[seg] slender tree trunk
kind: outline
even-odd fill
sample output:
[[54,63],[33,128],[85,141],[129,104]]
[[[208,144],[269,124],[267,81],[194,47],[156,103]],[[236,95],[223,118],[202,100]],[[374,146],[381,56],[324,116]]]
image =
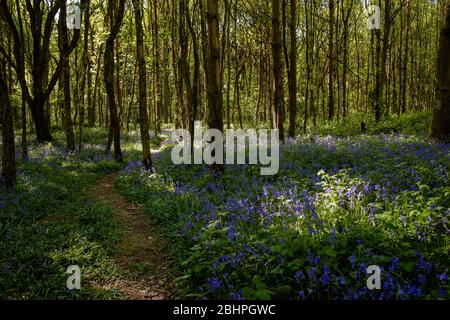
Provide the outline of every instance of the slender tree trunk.
[[381,92],[382,82],[381,77],[382,79],[381,70],[382,66],[381,61],[381,30],[375,30],[376,45],[375,62],[375,86],[373,104],[374,102],[374,110],[376,122],[377,121],[381,120]]
[[198,44],[198,37],[193,24],[194,23],[191,18],[188,10],[186,10],[186,19],[190,34],[192,38],[193,52],[194,62],[192,90],[192,113],[190,119],[190,129],[192,133],[194,129],[194,121],[199,120],[199,106],[200,72],[200,60]]
[[347,75],[349,64],[348,65],[349,49],[349,20],[352,12],[352,8],[351,6],[345,10],[344,2],[342,5],[342,12],[344,28],[343,29],[343,48],[344,46],[343,54],[342,87],[342,112],[343,118],[346,118],[348,109],[347,105],[348,101],[347,92]]
[[[93,97],[91,102],[92,106],[88,108],[88,125],[89,127],[93,127],[95,126],[96,118],[96,108],[98,101],[98,94],[100,82],[101,59],[103,51],[103,44],[101,44],[98,53],[97,61],[96,66],[97,70],[96,71],[95,81],[94,82]],[[102,114],[101,110],[99,110],[99,114],[100,126],[102,125]]]
[[127,112],[126,127],[128,131],[131,119],[131,112],[134,101],[135,92],[136,76],[138,72],[138,64],[136,61],[135,67],[134,74],[133,72],[132,88],[130,100],[128,106],[128,110]]
[[28,160],[28,153],[27,132],[27,112],[25,99],[22,95],[21,117],[22,118],[21,125],[21,130],[22,128],[21,135],[22,159],[24,160]]
[[143,152],[143,163],[146,169],[155,172],[151,156],[149,131],[147,107],[147,91],[146,69],[144,51],[144,35],[142,23],[142,0],[132,0],[135,18],[136,36],[136,53],[139,77],[138,81],[139,93],[138,99],[139,101],[139,109],[140,129]]
[[16,183],[16,173],[15,150],[14,124],[13,121],[13,110],[9,98],[7,78],[4,61],[0,61],[2,65],[0,71],[0,103],[2,138],[2,168],[0,184],[10,187],[14,186]]
[[[207,91],[209,111],[208,114],[208,122],[209,128],[223,131],[223,101],[221,84],[220,53],[219,26],[219,5],[218,0],[207,0],[207,14],[208,36],[209,49],[208,70],[208,76]],[[224,168],[223,164],[214,163],[212,167],[213,172],[217,174],[223,173]]]
[[154,0],[154,6],[153,11],[154,15],[153,23],[154,35],[153,42],[155,54],[154,58],[155,64],[155,92],[156,96],[155,115],[155,129],[156,133],[161,132],[161,124],[162,102],[162,96],[161,73],[161,57],[160,48],[159,33],[158,10],[158,0]]
[[290,116],[289,135],[291,137],[295,137],[296,131],[297,105],[297,33],[296,29],[297,25],[297,0],[290,0],[290,19],[289,23],[290,41],[290,51],[289,92],[289,112]]
[[[83,133],[83,129],[85,118],[85,103],[86,103],[89,116],[89,110],[92,109],[92,104],[91,89],[92,85],[91,68],[91,64],[89,56],[89,41],[90,19],[89,3],[88,2],[84,23],[84,32],[83,55],[82,61],[83,69],[83,75],[81,83],[81,90],[80,97],[81,103],[80,108],[79,131],[79,142],[78,140],[79,150],[83,149],[82,148]],[[85,97],[86,87],[87,83],[87,97]]]
[[[407,9],[406,36],[404,54],[402,68],[402,75],[401,80],[402,78],[401,89],[401,108],[399,108],[399,114],[407,112],[407,89],[408,67],[410,42],[411,24],[411,4],[408,0]],[[402,54],[400,51],[400,55]]]
[[114,71],[114,84],[115,82],[114,88],[116,96],[117,114],[119,126],[121,129],[122,125],[123,101],[123,94],[121,84],[121,80],[123,79],[123,75],[121,78],[120,71],[120,67],[121,63],[120,58],[121,57],[119,49],[121,49],[120,42],[115,41],[114,48],[115,61],[114,66],[115,70]]
[[328,78],[329,76],[328,85],[328,118],[330,121],[334,119],[334,115],[335,111],[334,110],[335,106],[334,95],[334,72],[335,68],[334,57],[334,26],[335,20],[334,22],[335,8],[335,0],[329,0],[329,37],[328,60],[329,64],[328,69]]
[[174,0],[172,2],[171,32],[172,52],[172,61],[176,92],[175,117],[175,128],[184,128],[184,123],[182,117],[182,112],[184,107],[183,90],[183,82],[180,71],[181,67],[179,57],[179,43],[177,43],[177,35],[176,28],[177,24],[176,17],[176,3],[178,3]]
[[[192,104],[192,91],[190,79],[190,74],[189,65],[187,60],[188,52],[188,35],[186,31],[185,14],[186,8],[186,0],[179,0],[178,25],[179,46],[178,71],[180,96],[181,100],[180,99],[179,113],[181,117],[182,127],[189,130],[190,128],[189,117]],[[186,92],[186,101],[184,101],[184,97],[183,93],[184,89]]]
[[281,141],[284,141],[284,127],[283,106],[282,99],[283,95],[282,93],[283,89],[282,78],[281,40],[280,19],[280,0],[272,0],[272,55],[273,63],[272,67],[273,69],[273,100],[275,116],[275,126],[279,131]]
[[238,119],[240,128],[243,129],[243,122],[241,106],[240,101],[240,83],[241,69],[240,64],[237,59],[236,64],[235,72],[234,91],[234,109],[237,110],[238,114]]
[[385,102],[384,91],[387,81],[386,65],[387,61],[390,37],[392,20],[391,9],[392,11],[392,4],[391,0],[385,0],[384,15],[384,24],[383,41],[381,41],[381,34],[380,30],[376,30],[377,40],[377,62],[378,66],[377,71],[377,76],[375,94],[375,118],[378,123],[381,119]]
[[108,100],[110,115],[110,128],[109,141],[111,136],[114,143],[114,154],[115,158],[118,162],[122,162],[123,159],[120,140],[120,126],[114,86],[115,66],[114,58],[115,40],[119,32],[123,20],[126,0],[119,0],[118,8],[115,4],[116,0],[108,0],[108,12],[110,16],[110,25],[111,27],[110,32],[106,41],[104,57],[104,76],[105,88],[108,96]]
[[308,117],[308,110],[310,98],[310,88],[311,84],[312,72],[311,68],[312,62],[311,64],[313,50],[311,50],[311,43],[314,43],[311,40],[311,31],[312,33],[310,14],[308,11],[308,2],[314,0],[305,0],[305,13],[306,21],[305,25],[306,31],[305,37],[306,47],[305,57],[306,69],[306,85],[305,92],[304,111],[304,115],[303,132],[306,133]]
[[[76,148],[75,147],[75,140],[74,135],[72,118],[71,111],[71,96],[70,79],[71,81],[70,72],[70,67],[69,63],[66,63],[63,68],[62,75],[60,79],[60,85],[63,89],[64,96],[63,105],[63,118],[64,128],[66,136],[66,144],[68,152],[74,152]],[[68,40],[68,34],[66,20],[66,6],[67,5],[63,4],[60,9],[60,13],[58,25],[59,39],[59,49],[61,53],[65,52],[68,48],[69,43]]]
[[447,13],[445,25],[441,33],[439,50],[438,55],[437,89],[438,95],[438,100],[434,110],[432,123],[429,136],[431,140],[437,140],[446,142],[450,142],[450,5],[447,8]]

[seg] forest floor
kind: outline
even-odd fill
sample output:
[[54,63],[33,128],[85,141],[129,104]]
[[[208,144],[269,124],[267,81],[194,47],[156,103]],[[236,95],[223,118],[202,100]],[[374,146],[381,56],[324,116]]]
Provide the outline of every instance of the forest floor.
[[[450,224],[449,171],[450,144],[430,144],[424,137],[431,114],[404,117],[368,127],[368,135],[360,135],[355,131],[360,123],[355,120],[342,128],[335,124],[319,128],[316,136],[301,136],[280,147],[280,173],[267,178],[259,175],[259,166],[228,166],[220,179],[212,175],[209,166],[174,165],[166,135],[152,138],[151,145],[154,163],[158,174],[151,174],[142,169],[139,131],[124,132],[123,143],[125,163],[117,163],[103,152],[108,130],[91,128],[85,131],[86,143],[81,151],[68,155],[65,149],[65,134],[63,130],[55,131],[55,142],[47,145],[30,144],[28,160],[18,162],[18,186],[11,190],[0,190],[0,299],[75,299],[79,300],[142,299],[322,299],[448,299],[450,294],[449,265]],[[367,266],[376,265],[383,269],[383,290],[367,290]],[[67,288],[68,266],[79,266],[81,273],[81,290]]]
[[104,177],[93,187],[92,194],[96,199],[112,208],[118,221],[123,227],[123,238],[117,245],[118,252],[114,258],[122,270],[120,278],[114,278],[106,283],[101,284],[102,289],[118,288],[127,299],[138,300],[155,300],[170,299],[173,295],[174,288],[169,271],[170,255],[167,249],[167,243],[160,237],[158,227],[149,217],[144,215],[140,206],[125,199],[115,187],[114,184],[119,175],[118,173],[113,173]]

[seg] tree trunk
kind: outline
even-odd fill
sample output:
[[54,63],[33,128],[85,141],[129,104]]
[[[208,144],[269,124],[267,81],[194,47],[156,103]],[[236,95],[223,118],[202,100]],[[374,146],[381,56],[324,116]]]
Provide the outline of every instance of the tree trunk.
[[[97,61],[96,66],[97,70],[96,71],[95,81],[94,82],[93,97],[91,101],[92,106],[88,106],[88,125],[89,127],[93,127],[95,126],[96,118],[96,113],[97,97],[98,95],[100,78],[101,60],[103,48],[103,44],[101,44],[98,53]],[[99,109],[100,121],[100,127],[102,124],[102,113]]]
[[385,107],[384,90],[385,88],[387,75],[386,74],[386,67],[390,36],[391,30],[392,18],[391,13],[392,5],[391,0],[385,0],[385,5],[383,41],[381,41],[381,31],[376,29],[377,41],[377,73],[376,77],[375,100],[375,119],[378,123],[381,119],[383,110]]
[[[43,7],[40,1],[26,1],[26,9],[30,17],[30,24],[29,26],[31,38],[31,83],[32,94],[31,96],[25,70],[25,60],[24,55],[26,43],[20,35],[24,33],[22,29],[24,27],[19,23],[19,30],[18,30],[7,1],[0,1],[0,13],[8,28],[13,40],[13,49],[16,62],[16,74],[22,90],[22,93],[31,109],[33,121],[36,128],[36,134],[38,142],[41,143],[52,141],[48,120],[45,110],[45,105],[57,83],[71,53],[75,48],[78,42],[80,35],[80,29],[75,29],[73,33],[72,39],[65,52],[61,53],[56,65],[55,71],[48,82],[43,79],[47,76],[46,70],[48,70],[50,43],[53,23],[56,15],[60,9],[66,2],[62,0],[55,1],[50,5],[44,22],[43,17]],[[86,0],[81,0],[80,5],[82,8],[86,5]],[[18,19],[21,20],[20,14]]]
[[[304,111],[303,132],[306,133],[307,128],[308,114],[308,110],[310,98],[312,73],[312,65],[311,61],[313,58],[313,51],[311,45],[313,42],[311,38],[311,32],[314,32],[312,27],[311,22],[312,13],[308,13],[308,0],[305,0],[305,14],[306,20],[305,26],[306,30],[305,39],[306,45],[305,43],[306,49],[305,55],[306,71],[306,85],[305,92]],[[312,3],[309,4],[312,6]],[[313,0],[309,0],[310,2]]]
[[329,64],[328,69],[328,74],[329,78],[328,85],[328,120],[334,120],[334,102],[335,104],[334,97],[334,72],[335,68],[334,59],[334,22],[335,4],[335,0],[329,0],[329,45],[328,60]]
[[[207,0],[207,18],[208,34],[209,50],[207,86],[208,106],[209,106],[208,119],[209,128],[223,131],[223,101],[221,83],[220,55],[219,32],[219,5],[218,0]],[[211,166],[214,173],[219,174],[223,173],[224,169],[223,164],[218,164],[216,163]]]
[[155,92],[156,96],[155,113],[155,133],[161,132],[161,124],[162,102],[162,97],[161,72],[161,57],[159,41],[159,34],[158,11],[158,0],[154,0],[154,6],[153,10],[154,16],[153,23],[154,39],[153,37],[154,52],[155,54],[154,58],[155,64]]
[[290,7],[290,18],[289,22],[290,42],[290,47],[289,84],[289,110],[290,118],[289,133],[289,137],[295,137],[296,131],[297,105],[297,34],[296,30],[297,24],[297,0],[291,0]]
[[142,0],[132,0],[135,17],[136,37],[136,53],[138,68],[139,80],[138,78],[139,96],[138,98],[139,102],[139,110],[140,130],[143,153],[143,163],[146,169],[154,172],[154,168],[151,156],[149,131],[147,107],[147,95],[146,88],[147,90],[146,69],[144,51],[144,35],[142,23]]
[[199,94],[200,84],[199,80],[200,72],[200,61],[198,43],[198,37],[193,25],[193,22],[191,18],[188,10],[186,10],[186,19],[192,39],[193,48],[194,66],[193,72],[192,95],[192,107],[190,121],[190,131],[193,132],[194,128],[194,121],[199,120],[198,116],[199,104]]
[[106,43],[104,57],[104,76],[105,88],[107,93],[110,115],[110,137],[112,132],[112,137],[114,144],[114,154],[115,158],[118,162],[122,162],[123,159],[120,141],[120,126],[117,107],[114,84],[115,66],[114,58],[115,40],[120,30],[120,29],[124,15],[125,5],[126,0],[119,0],[119,8],[115,5],[116,0],[108,0],[108,12],[110,16],[110,22],[111,28]]
[[275,126],[279,131],[281,141],[284,141],[284,127],[283,104],[282,100],[283,92],[282,75],[281,42],[280,19],[280,4],[279,0],[272,0],[272,52],[273,66],[272,64],[273,72],[273,100],[275,116]]
[[7,79],[4,61],[1,61],[0,80],[0,104],[2,136],[2,168],[0,184],[10,187],[14,186],[16,183],[16,174],[15,151],[14,122],[13,124],[13,110],[9,98]]
[[343,53],[343,59],[342,82],[342,112],[343,118],[346,118],[348,110],[347,91],[347,74],[349,66],[348,60],[349,54],[349,21],[351,16],[352,10],[351,4],[345,11],[344,1],[341,5],[342,5],[342,13],[344,26],[343,37],[343,44],[344,48]]
[[446,142],[450,142],[450,7],[448,5],[445,25],[441,33],[439,50],[438,55],[437,89],[438,95],[438,100],[434,110],[432,123],[429,136],[431,140],[434,140]]
[[382,79],[381,70],[382,66],[381,61],[381,31],[377,29],[378,30],[374,30],[375,37],[376,41],[375,58],[375,88],[373,94],[373,102],[374,106],[375,120],[378,121],[381,119],[381,97]]
[[[75,142],[74,138],[73,125],[71,113],[71,104],[70,73],[70,66],[67,62],[63,68],[62,74],[60,80],[60,85],[63,89],[64,97],[62,109],[63,111],[63,118],[64,128],[66,136],[66,144],[68,152],[75,152]],[[60,9],[60,13],[58,25],[58,30],[59,36],[58,41],[59,49],[61,53],[65,52],[68,48],[68,34],[67,30],[66,17],[67,13],[65,4],[63,4]]]
[[[411,4],[412,3],[408,2],[407,7],[406,30],[406,34],[404,54],[402,67],[401,86],[401,108],[399,108],[399,114],[407,112],[407,88],[408,68],[409,54],[411,27]],[[402,54],[400,51],[400,56]]]

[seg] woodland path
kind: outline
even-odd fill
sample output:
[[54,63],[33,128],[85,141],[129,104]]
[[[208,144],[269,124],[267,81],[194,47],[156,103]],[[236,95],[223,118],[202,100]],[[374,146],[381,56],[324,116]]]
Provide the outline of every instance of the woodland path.
[[115,187],[114,184],[119,175],[117,172],[104,177],[92,188],[91,192],[95,199],[106,204],[114,210],[116,217],[123,229],[123,237],[117,245],[118,252],[113,258],[121,270],[121,278],[113,279],[106,284],[100,285],[104,289],[119,289],[126,299],[135,300],[160,300],[173,298],[174,287],[169,270],[170,256],[167,249],[167,244],[159,235],[158,226],[147,216],[143,212],[142,207],[125,199]]

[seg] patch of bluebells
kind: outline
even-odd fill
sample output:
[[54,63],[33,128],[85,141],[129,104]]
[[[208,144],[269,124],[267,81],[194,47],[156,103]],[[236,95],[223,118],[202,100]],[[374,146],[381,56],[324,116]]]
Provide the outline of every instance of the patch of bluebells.
[[[332,299],[397,299],[436,298],[434,291],[447,298],[449,256],[441,244],[449,241],[449,226],[450,200],[444,196],[449,184],[449,144],[429,144],[410,137],[396,136],[367,136],[356,138],[319,137],[291,139],[281,147],[281,171],[278,176],[266,177],[257,175],[258,170],[248,166],[226,166],[226,175],[220,180],[210,177],[207,166],[172,166],[168,154],[159,154],[157,161],[158,172],[162,174],[161,183],[172,187],[166,189],[181,197],[191,196],[194,205],[180,214],[181,228],[177,231],[179,242],[192,242],[192,249],[186,255],[186,262],[192,271],[189,285],[200,289],[200,293],[210,298],[253,298],[262,288],[251,283],[252,276],[258,276],[277,298],[277,288],[288,285],[291,289],[291,297],[299,299],[327,298]],[[367,267],[374,264],[382,266],[382,291],[365,290]],[[124,174],[140,171],[139,166],[134,162]],[[193,271],[197,264],[205,265],[209,273]]]

